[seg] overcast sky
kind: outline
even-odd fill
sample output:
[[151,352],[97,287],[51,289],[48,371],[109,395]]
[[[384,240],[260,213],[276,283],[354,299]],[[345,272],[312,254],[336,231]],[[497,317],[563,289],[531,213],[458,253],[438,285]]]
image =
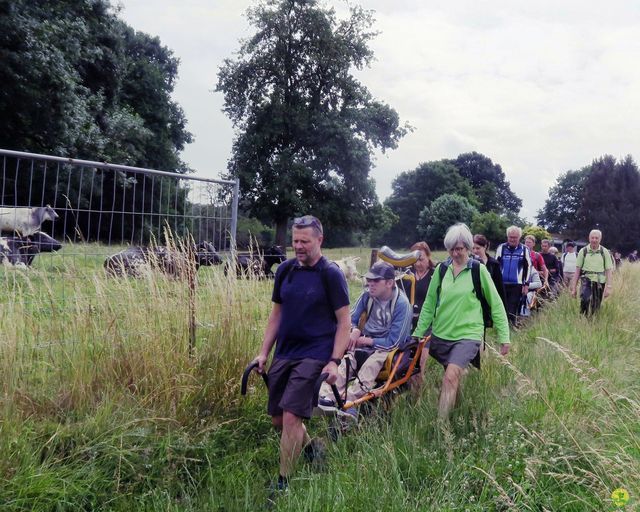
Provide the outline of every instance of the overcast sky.
[[[479,151],[501,165],[514,192],[523,200],[522,215],[532,220],[555,180],[565,170],[581,168],[603,154],[638,156],[640,126],[640,2],[631,1],[461,0],[450,2],[423,0],[362,0],[359,5],[375,11],[375,28],[382,33],[371,43],[377,61],[359,76],[375,97],[388,103],[416,129],[401,140],[398,149],[378,156],[373,174],[381,200],[390,195],[392,179],[400,172],[413,169],[421,162],[455,157],[462,152]],[[219,66],[239,48],[239,40],[253,33],[244,16],[250,0],[120,0],[122,18],[134,28],[156,36],[180,58],[179,78],[173,98],[184,108],[195,142],[184,151],[183,158],[201,176],[216,177],[226,168],[233,137],[232,125],[221,111],[222,95],[213,91]],[[334,0],[327,3],[344,10],[345,2]]]

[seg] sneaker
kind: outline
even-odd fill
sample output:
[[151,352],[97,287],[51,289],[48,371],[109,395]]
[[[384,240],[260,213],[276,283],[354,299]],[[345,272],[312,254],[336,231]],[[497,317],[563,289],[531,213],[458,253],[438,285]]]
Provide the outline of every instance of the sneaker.
[[336,410],[336,406],[335,401],[325,396],[320,396],[318,400],[318,407],[321,411],[333,413],[335,414]]
[[357,425],[358,421],[358,411],[354,406],[346,410],[338,410],[338,416],[343,426],[347,428]]

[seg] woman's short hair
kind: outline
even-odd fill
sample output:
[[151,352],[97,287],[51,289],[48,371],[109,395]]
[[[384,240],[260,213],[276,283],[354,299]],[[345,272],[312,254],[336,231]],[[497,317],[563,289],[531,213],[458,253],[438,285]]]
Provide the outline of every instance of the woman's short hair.
[[485,250],[489,250],[489,242],[487,238],[482,234],[477,234],[473,236],[473,242],[478,245],[485,248]]
[[431,269],[435,267],[435,263],[431,257],[431,251],[429,246],[425,241],[420,241],[413,244],[410,249],[412,251],[418,250],[424,252],[427,257],[428,267]]
[[473,246],[473,237],[468,227],[463,223],[458,223],[449,227],[444,238],[444,244],[446,249],[449,250],[453,249],[460,241],[468,250],[471,250]]

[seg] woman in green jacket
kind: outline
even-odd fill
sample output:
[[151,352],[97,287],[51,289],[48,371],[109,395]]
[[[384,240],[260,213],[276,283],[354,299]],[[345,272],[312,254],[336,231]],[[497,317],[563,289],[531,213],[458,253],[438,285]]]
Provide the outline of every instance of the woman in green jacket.
[[466,224],[455,224],[449,228],[445,236],[444,244],[450,256],[448,260],[440,265],[446,265],[446,271],[442,280],[440,268],[436,268],[413,336],[423,337],[431,326],[431,339],[428,345],[429,354],[437,360],[445,369],[439,402],[439,416],[446,419],[454,405],[463,372],[473,361],[479,361],[479,355],[484,336],[485,324],[482,305],[473,283],[472,270],[474,264],[478,266],[481,294],[488,305],[493,326],[496,330],[501,347],[500,353],[504,356],[508,355],[510,343],[508,322],[503,303],[486,267],[469,257],[474,243],[472,235]]

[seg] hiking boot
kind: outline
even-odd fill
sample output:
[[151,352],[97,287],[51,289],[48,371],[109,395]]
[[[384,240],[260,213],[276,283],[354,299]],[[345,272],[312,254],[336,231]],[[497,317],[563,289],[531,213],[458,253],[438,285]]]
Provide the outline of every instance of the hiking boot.
[[323,441],[318,438],[314,438],[303,448],[303,454],[304,458],[314,469],[319,470],[324,468],[326,464],[326,447]]
[[270,482],[268,486],[268,490],[267,505],[270,508],[275,506],[277,499],[281,496],[287,493],[289,488],[288,480],[281,477],[279,477],[277,481]]

